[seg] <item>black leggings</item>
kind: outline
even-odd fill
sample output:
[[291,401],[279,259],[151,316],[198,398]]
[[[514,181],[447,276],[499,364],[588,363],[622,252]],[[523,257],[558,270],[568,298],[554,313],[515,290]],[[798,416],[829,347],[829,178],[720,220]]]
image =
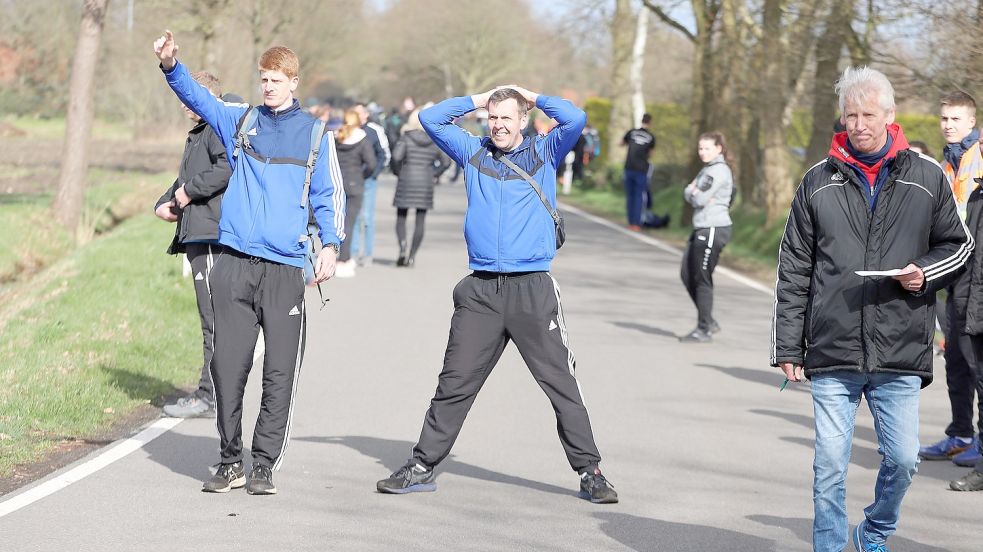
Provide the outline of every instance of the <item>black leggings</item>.
[[[412,246],[408,254],[409,258],[414,258],[423,240],[425,227],[426,209],[416,209],[416,215]],[[408,208],[397,208],[396,231],[400,249],[400,256],[406,256],[406,232]]]

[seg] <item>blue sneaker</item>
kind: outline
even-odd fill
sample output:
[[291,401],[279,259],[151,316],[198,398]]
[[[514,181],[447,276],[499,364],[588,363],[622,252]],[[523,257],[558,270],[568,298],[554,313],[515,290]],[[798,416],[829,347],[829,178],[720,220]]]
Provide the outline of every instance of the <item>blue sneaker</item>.
[[963,451],[953,456],[952,460],[956,465],[964,467],[975,467],[983,456],[981,452],[981,443],[978,435],[974,437],[972,445]]
[[957,437],[949,436],[930,446],[920,448],[919,455],[923,460],[947,460],[971,447],[972,442],[966,442]]
[[890,552],[885,544],[873,543],[866,540],[864,527],[865,525],[865,521],[863,521],[858,524],[853,533],[852,541],[857,552]]

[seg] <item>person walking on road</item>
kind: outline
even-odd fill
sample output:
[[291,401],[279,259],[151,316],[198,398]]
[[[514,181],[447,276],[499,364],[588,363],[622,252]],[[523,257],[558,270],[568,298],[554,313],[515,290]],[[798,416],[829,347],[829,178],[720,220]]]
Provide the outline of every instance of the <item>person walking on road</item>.
[[[911,152],[901,127],[895,123],[894,90],[889,80],[875,69],[847,68],[835,86],[845,132],[834,134],[828,158],[808,170],[796,192],[780,248],[772,333],[771,366],[780,367],[789,382],[810,378],[815,418],[814,500],[813,547],[818,552],[842,552],[850,540],[859,552],[887,551],[887,540],[897,529],[902,502],[918,465],[918,418],[920,389],[932,382],[933,357],[931,348],[936,292],[956,278],[976,245],[961,219],[953,193],[940,166],[930,158]],[[864,396],[873,415],[881,460],[873,498],[853,532],[849,532],[845,486],[857,409]],[[889,271],[885,274],[860,275],[856,271]]]
[[[628,147],[624,167],[624,182],[626,202],[626,214],[629,230],[640,231],[643,223],[643,212],[646,211],[645,199],[648,192],[649,166],[649,159],[656,146],[656,138],[649,130],[652,115],[645,113],[642,117],[640,127],[628,131],[623,137],[622,145]],[[586,144],[586,139],[581,143]]]
[[[974,467],[981,458],[979,450],[980,442],[977,430],[983,432],[983,382],[977,376],[981,359],[976,357],[971,336],[966,333],[967,319],[967,305],[970,300],[971,272],[965,272],[947,289],[945,336],[946,381],[952,414],[943,439],[920,449],[919,455],[926,460],[951,460],[959,466]],[[957,91],[945,95],[941,100],[940,112],[941,130],[945,140],[943,169],[953,189],[959,210],[971,229],[977,222],[968,218],[968,205],[973,193],[979,186],[976,179],[983,178],[983,159],[978,141],[981,133],[976,129],[976,104],[973,98],[964,92]],[[978,412],[978,423],[974,429],[974,414]]]
[[[218,239],[224,250],[215,262],[207,281],[215,316],[214,351],[210,373],[214,384],[221,459],[214,476],[203,483],[203,492],[224,492],[245,486],[249,494],[266,495],[278,492],[271,473],[281,466],[288,439],[306,334],[305,283],[304,270],[310,238],[307,233],[309,204],[313,211],[323,246],[313,267],[315,282],[325,281],[333,275],[338,246],[344,240],[345,202],[332,135],[316,126],[317,121],[301,109],[293,94],[299,83],[299,61],[294,52],[283,46],[271,47],[257,60],[264,105],[222,102],[193,80],[176,57],[178,46],[169,30],[154,42],[154,49],[167,82],[181,101],[208,123],[220,138],[232,163],[232,174],[223,199]],[[243,465],[242,418],[243,396],[260,328],[264,335],[263,394],[252,442],[252,467],[247,478]]]
[[[388,478],[376,483],[379,492],[400,494],[436,490],[434,469],[450,452],[474,399],[510,341],[514,341],[533,376],[547,395],[556,413],[559,437],[571,467],[579,474],[581,495],[595,503],[617,503],[617,493],[598,467],[601,461],[575,371],[576,362],[569,341],[559,288],[549,271],[558,241],[554,219],[557,167],[576,142],[586,121],[586,114],[564,100],[509,86],[470,96],[447,99],[419,113],[422,125],[437,145],[464,169],[468,203],[464,232],[472,273],[459,282],[453,292],[454,309],[449,337],[437,388],[410,460]],[[453,124],[455,118],[487,106],[490,137],[479,139]],[[533,105],[560,123],[546,135],[525,137],[521,134]]]
[[694,208],[693,219],[694,229],[690,236],[681,264],[681,278],[691,299],[698,310],[698,323],[696,328],[679,340],[686,343],[704,343],[712,341],[712,335],[721,329],[712,315],[713,299],[713,274],[723,248],[730,241],[732,225],[729,211],[734,194],[734,185],[731,171],[727,162],[728,153],[724,134],[715,131],[702,134],[698,141],[698,154],[704,166],[693,181],[684,190],[684,199]]
[[[362,129],[361,118],[355,109],[347,109],[343,115],[343,126],[336,131],[337,160],[340,167],[347,207],[352,216],[346,218],[345,235],[350,235],[353,229],[360,211],[365,190],[365,179],[370,177],[375,172],[377,161],[373,142],[366,131]],[[346,240],[341,247],[335,276],[341,278],[355,277],[356,260],[352,258],[351,240]]]
[[[410,267],[414,266],[416,255],[423,241],[427,211],[433,209],[435,183],[451,164],[450,158],[439,149],[423,129],[420,122],[419,110],[413,110],[401,131],[401,137],[393,151],[393,168],[398,177],[393,203],[397,210],[396,231],[399,248],[398,266]],[[416,210],[413,238],[411,246],[407,248],[407,217],[410,209]]]
[[358,114],[364,131],[371,142],[376,159],[376,166],[371,175],[365,178],[362,206],[354,225],[351,237],[351,246],[352,256],[356,258],[358,265],[371,266],[373,262],[375,234],[374,218],[378,185],[377,181],[378,177],[389,164],[391,156],[389,144],[383,127],[370,119],[370,110],[363,104],[357,104],[354,108]]
[[[213,384],[209,370],[213,353],[214,315],[207,283],[208,277],[222,246],[218,242],[218,229],[223,195],[232,172],[224,146],[216,133],[193,111],[182,105],[187,116],[195,124],[188,134],[177,179],[155,204],[155,215],[165,221],[176,223],[175,235],[167,250],[168,255],[185,253],[191,266],[203,340],[203,362],[197,389],[191,394],[163,407],[164,415],[178,418],[215,417]],[[201,71],[190,74],[192,78],[217,98],[222,94],[219,79],[207,72]],[[237,97],[228,97],[226,101],[242,101]]]

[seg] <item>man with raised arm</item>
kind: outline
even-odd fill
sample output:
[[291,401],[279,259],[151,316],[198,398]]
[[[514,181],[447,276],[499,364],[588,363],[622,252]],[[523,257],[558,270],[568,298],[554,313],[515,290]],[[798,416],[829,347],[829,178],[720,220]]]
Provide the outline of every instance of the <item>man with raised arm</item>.
[[[601,458],[595,444],[588,415],[575,374],[575,357],[570,349],[558,284],[548,272],[557,247],[555,220],[556,169],[578,139],[587,120],[584,112],[563,99],[537,94],[513,85],[475,95],[448,99],[420,112],[420,121],[435,143],[464,169],[468,205],[464,231],[471,273],[458,283],[453,293],[454,308],[449,338],[437,388],[411,459],[391,476],[376,483],[379,492],[399,494],[435,490],[434,468],[449,454],[474,399],[510,340],[514,342],[528,367],[554,407],[560,440],[572,468],[580,475],[582,496],[596,503],[615,503],[619,497],[598,467]],[[487,108],[489,136],[479,139],[452,123],[455,119],[479,108]],[[525,137],[521,134],[533,104],[559,123],[548,135]],[[542,190],[537,192],[527,177]]]
[[[210,273],[208,281],[215,315],[214,350],[211,373],[214,385],[221,458],[214,476],[203,483],[203,492],[224,492],[244,486],[249,494],[267,495],[277,493],[271,474],[280,467],[289,436],[297,379],[303,356],[306,328],[304,267],[308,246],[308,204],[313,211],[323,246],[313,269],[317,283],[332,277],[339,244],[344,240],[345,199],[331,133],[315,136],[315,120],[303,111],[293,95],[299,83],[299,61],[294,52],[283,46],[271,47],[257,62],[264,104],[251,108],[248,104],[223,102],[194,81],[176,57],[178,47],[170,30],[154,42],[154,49],[168,83],[180,100],[211,126],[222,140],[233,170],[223,201],[218,242],[226,247]],[[265,339],[262,400],[252,442],[252,466],[247,479],[243,464],[241,425],[243,396],[260,327]],[[251,123],[247,114],[254,108],[256,116]],[[320,146],[316,157],[312,145]],[[306,166],[313,160],[312,173]]]

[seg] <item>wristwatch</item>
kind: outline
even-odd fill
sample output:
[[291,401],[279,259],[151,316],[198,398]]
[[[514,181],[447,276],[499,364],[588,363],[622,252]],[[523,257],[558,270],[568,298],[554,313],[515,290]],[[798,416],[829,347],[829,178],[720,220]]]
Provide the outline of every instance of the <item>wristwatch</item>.
[[325,244],[325,247],[332,249],[333,249],[336,255],[339,253],[339,245],[336,243],[327,243],[329,244]]

